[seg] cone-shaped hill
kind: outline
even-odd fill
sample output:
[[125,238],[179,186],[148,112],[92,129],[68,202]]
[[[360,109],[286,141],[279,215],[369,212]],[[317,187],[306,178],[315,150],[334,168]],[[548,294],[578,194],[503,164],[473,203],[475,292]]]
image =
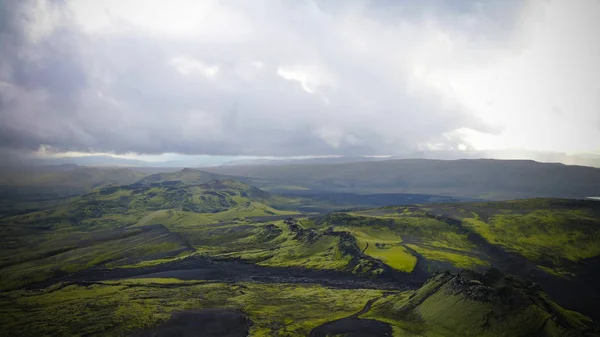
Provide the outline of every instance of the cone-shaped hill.
[[365,317],[380,319],[385,321],[402,322],[406,330],[429,336],[596,336],[587,328],[591,320],[585,316],[573,311],[566,310],[555,303],[549,297],[537,284],[523,280],[513,276],[502,274],[498,269],[491,269],[482,273],[464,270],[457,274],[440,273],[432,277],[417,291],[390,296],[375,303]]
[[145,177],[136,182],[133,186],[151,186],[164,184],[181,186],[182,185],[195,185],[204,184],[216,180],[233,180],[246,182],[250,182],[250,178],[237,177],[235,176],[213,173],[197,169],[185,168],[179,171],[173,172],[156,173]]

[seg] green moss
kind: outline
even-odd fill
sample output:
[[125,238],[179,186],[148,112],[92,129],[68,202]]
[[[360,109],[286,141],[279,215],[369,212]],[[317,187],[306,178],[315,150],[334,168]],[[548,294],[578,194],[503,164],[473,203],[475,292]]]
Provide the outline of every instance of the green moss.
[[539,265],[537,267],[546,272],[550,274],[564,278],[566,278],[576,276],[575,274],[560,268],[551,268]]
[[422,245],[407,244],[407,246],[413,249],[424,257],[429,260],[451,262],[456,268],[474,268],[484,266],[489,266],[489,263],[477,257],[467,255],[461,252],[453,252],[432,247],[426,247]]
[[[600,221],[584,212],[576,210],[534,210],[523,214],[498,214],[491,216],[487,222],[471,218],[467,218],[463,220],[466,226],[479,234],[492,243],[504,246],[509,250],[517,252],[534,261],[550,262],[555,266],[561,266],[561,259],[575,261],[600,255]],[[549,256],[552,261],[547,261]]]
[[281,244],[273,253],[272,257],[259,262],[258,265],[279,266],[298,266],[315,269],[324,269],[341,270],[345,268],[350,261],[351,256],[344,256],[339,249],[339,237],[323,236],[314,242],[309,242],[294,240],[288,240]]
[[194,282],[166,279],[131,280],[104,282],[86,287],[73,285],[39,292],[28,291],[13,292],[0,298],[0,334],[37,335],[55,335],[72,336],[84,334],[115,336],[129,335],[134,331],[159,325],[170,317],[171,312],[216,307],[237,309],[245,312],[253,322],[251,336],[291,336],[306,335],[315,327],[325,322],[350,315],[360,310],[369,299],[381,296],[381,292],[376,290],[356,290],[330,289],[315,285],[304,286],[281,284],[247,284],[233,285],[214,283],[201,284]]
[[410,238],[407,245],[428,259],[453,263],[458,268],[468,268],[476,266],[487,266],[487,262],[475,256],[472,252],[476,247],[468,239],[466,233],[458,233],[458,228],[440,220],[428,217],[423,212],[409,211],[405,208],[398,211],[394,208],[384,210],[393,212],[382,215],[373,215],[371,210],[348,214],[338,213],[325,218],[326,224],[334,224],[336,230],[343,230],[352,233],[356,238],[360,248],[368,255],[381,261],[398,270],[409,272],[413,270],[417,260],[411,253],[404,248],[405,241],[403,237]]
[[246,284],[248,291],[244,296],[235,297],[235,301],[240,304],[254,322],[250,335],[255,336],[307,336],[311,329],[326,322],[348,316],[360,310],[369,299],[381,296],[381,292],[376,290],[338,290],[315,286],[273,285],[263,286],[265,285]]
[[383,245],[382,248],[375,246],[373,249],[371,246],[364,252],[368,255],[375,258],[380,260],[391,267],[398,270],[406,272],[411,272],[414,268],[418,259],[409,253],[405,248],[399,245],[393,246],[387,246]]
[[[10,266],[3,269],[0,278],[0,289],[5,290],[20,287],[47,279],[59,273],[72,273],[99,265],[116,266],[129,264],[133,261],[145,260],[150,256],[157,254],[174,257],[184,252],[189,252],[193,251],[180,238],[160,227],[143,230],[135,229],[111,232],[96,233],[96,240],[71,249],[38,259]],[[80,241],[85,240],[85,235],[78,236]]]

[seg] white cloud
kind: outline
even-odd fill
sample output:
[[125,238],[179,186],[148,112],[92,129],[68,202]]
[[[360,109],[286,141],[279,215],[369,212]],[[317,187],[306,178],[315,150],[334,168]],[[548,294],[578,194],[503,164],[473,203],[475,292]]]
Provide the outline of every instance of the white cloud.
[[[464,139],[478,149],[527,148],[539,150],[572,152],[593,150],[600,145],[600,129],[597,124],[600,118],[600,80],[597,73],[600,68],[600,41],[594,32],[600,31],[600,2],[583,0],[579,1],[532,1],[521,14],[521,24],[509,44],[496,48],[482,50],[477,46],[464,46],[452,49],[444,38],[433,48],[427,42],[421,47],[424,51],[441,50],[440,57],[422,58],[415,68],[415,77],[421,84],[434,88],[446,96],[459,102],[488,122],[502,129],[500,133],[493,135],[484,135],[471,132],[464,134]],[[484,59],[470,62],[478,54]],[[445,59],[465,61],[452,62]]]
[[217,74],[219,70],[219,65],[209,65],[204,62],[200,60],[184,56],[175,57],[170,60],[169,64],[182,74],[187,75],[195,73],[199,73],[210,79],[214,78]]
[[[176,152],[193,154],[278,155],[400,154],[420,149],[458,151],[522,148],[571,152],[600,149],[600,81],[594,71],[599,68],[600,42],[592,33],[600,30],[600,2],[589,0],[570,1],[544,0],[473,3],[437,2],[390,2],[379,7],[376,2],[348,1],[342,7],[338,2],[296,1],[189,1],[70,0],[66,9],[58,3],[39,0],[13,1],[1,8],[11,15],[5,36],[0,38],[0,94],[5,103],[0,128],[1,146],[37,149],[42,143],[64,151],[142,153]],[[29,13],[30,20],[21,20],[20,10]]]

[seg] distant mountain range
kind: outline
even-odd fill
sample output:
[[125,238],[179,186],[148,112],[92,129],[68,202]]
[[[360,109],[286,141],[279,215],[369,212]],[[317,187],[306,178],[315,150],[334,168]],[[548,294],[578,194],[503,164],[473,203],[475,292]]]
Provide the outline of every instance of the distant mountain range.
[[335,157],[317,157],[313,158],[291,159],[264,159],[242,160],[233,160],[223,165],[223,166],[248,165],[271,165],[276,166],[283,165],[306,164],[334,164],[358,162],[377,161],[389,160],[391,157],[377,157],[355,156],[337,156]]
[[383,160],[379,157],[373,160],[333,163],[328,163],[329,157],[290,163],[233,165],[182,170],[170,167],[83,167],[70,164],[20,167],[16,169],[2,168],[0,179],[0,186],[27,186],[33,188],[66,188],[75,192],[112,184],[151,183],[170,181],[180,181],[186,183],[205,183],[209,181],[227,179],[241,181],[254,186],[278,193],[310,194],[335,193],[376,194],[417,194],[489,200],[499,200],[538,197],[584,198],[600,196],[600,168],[568,165],[556,163],[541,163],[529,160],[465,159],[459,160],[405,159]]
[[508,160],[533,160],[548,163],[562,163],[568,165],[575,165],[595,167],[600,167],[600,155],[594,154],[577,154],[571,155],[562,153],[519,150],[496,150],[494,151],[433,151],[408,153],[401,156],[335,156],[304,158],[275,158],[235,159],[227,160],[227,157],[200,156],[203,158],[181,156],[179,160],[151,161],[124,158],[107,155],[95,155],[72,157],[50,158],[30,158],[19,160],[19,164],[27,166],[37,166],[74,164],[82,166],[102,166],[143,167],[178,168],[191,167],[211,167],[219,165],[227,166],[246,165],[265,165],[274,166],[298,164],[334,164],[358,162],[369,162],[399,159],[437,159],[446,160],[490,158]]
[[465,197],[495,200],[534,197],[555,197],[582,198],[600,195],[600,169],[582,166],[572,166],[555,163],[541,163],[529,160],[510,160],[474,159],[454,160],[404,159],[333,164],[277,165],[242,165],[205,168],[205,170],[215,173],[252,178],[262,187],[278,185],[281,193],[287,188],[291,190],[316,192],[383,193],[410,193]]

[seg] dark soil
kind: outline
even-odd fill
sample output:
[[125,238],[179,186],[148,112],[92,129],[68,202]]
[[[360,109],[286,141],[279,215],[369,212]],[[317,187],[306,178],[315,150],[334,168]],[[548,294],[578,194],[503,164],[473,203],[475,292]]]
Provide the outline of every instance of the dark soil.
[[227,309],[206,309],[197,311],[188,311],[173,313],[171,318],[163,324],[153,329],[134,334],[135,337],[160,337],[164,336],[183,337],[193,337],[197,336],[208,337],[243,337],[248,336],[248,332],[251,322],[247,316],[243,313],[238,311]]
[[387,323],[381,321],[370,319],[360,319],[359,316],[368,312],[371,308],[373,303],[380,299],[382,297],[378,297],[368,301],[360,311],[347,317],[329,322],[315,328],[310,333],[309,337],[331,336],[335,336],[339,335],[355,337],[384,336],[392,336],[393,334],[391,326]]
[[349,318],[342,319],[327,323],[316,328],[311,331],[309,337],[320,337],[341,335],[351,337],[372,337],[393,336],[392,327],[387,323],[380,321],[371,319]]

